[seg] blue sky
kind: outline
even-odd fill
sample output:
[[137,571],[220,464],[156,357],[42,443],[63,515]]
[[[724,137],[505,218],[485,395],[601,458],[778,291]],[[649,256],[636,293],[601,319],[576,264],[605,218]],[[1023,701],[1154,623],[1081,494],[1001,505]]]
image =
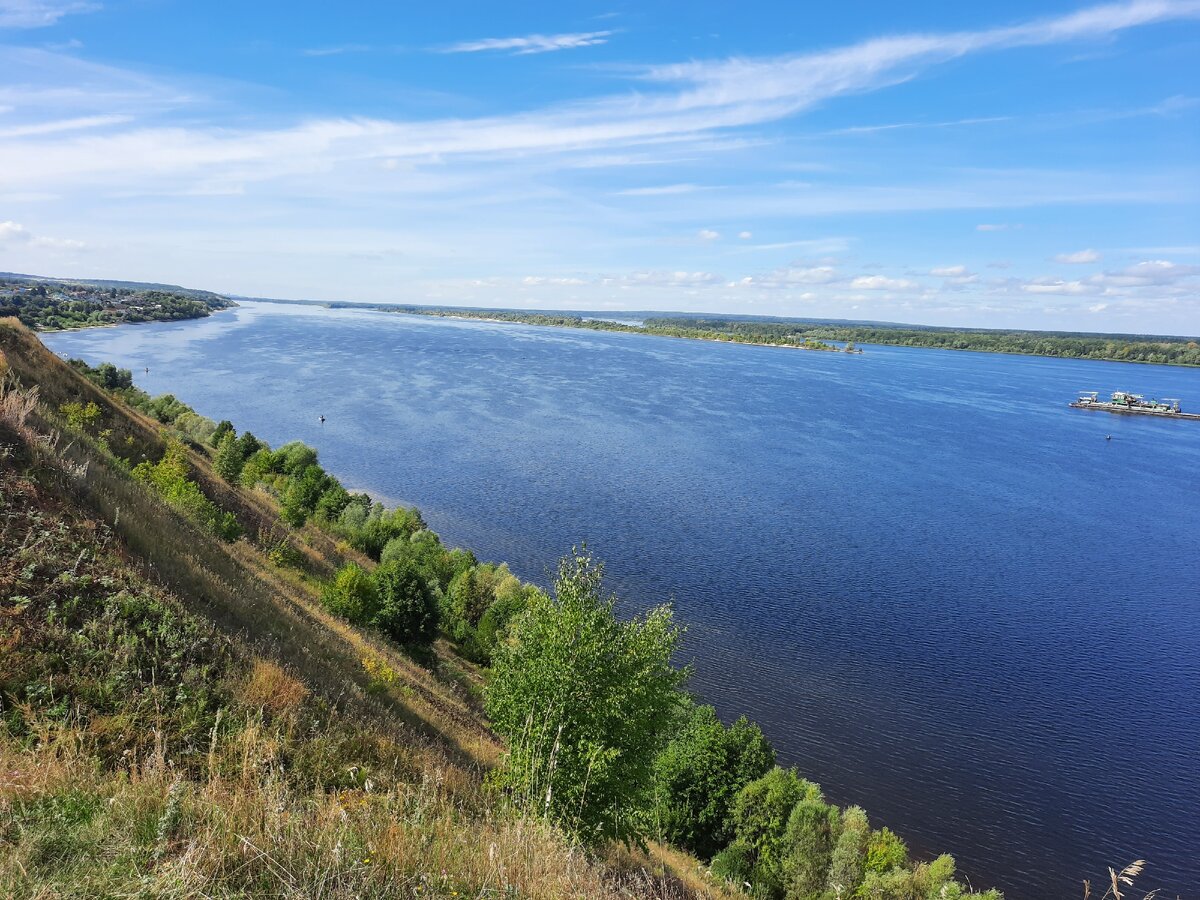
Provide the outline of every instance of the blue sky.
[[1012,2],[1006,4],[689,2],[629,3],[185,3],[168,0],[0,0],[0,270],[165,281],[248,295],[562,309],[667,309],[875,319],[923,323],[1197,334],[1200,328],[1200,0],[1146,0],[1100,5]]

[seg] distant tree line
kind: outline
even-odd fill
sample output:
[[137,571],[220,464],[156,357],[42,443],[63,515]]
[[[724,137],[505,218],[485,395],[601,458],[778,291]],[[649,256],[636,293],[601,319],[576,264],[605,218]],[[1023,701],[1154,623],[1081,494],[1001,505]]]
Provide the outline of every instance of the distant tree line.
[[819,324],[670,317],[645,320],[646,330],[658,333],[675,330],[728,335],[739,340],[753,342],[796,342],[806,340],[836,341],[945,349],[982,351],[1084,359],[1095,359],[1175,365],[1200,365],[1200,342],[1189,338],[1100,335],[1021,331],[965,330],[927,328],[917,329],[882,326]]
[[990,352],[1173,365],[1200,366],[1200,340],[1186,337],[1088,334],[1083,333],[917,327],[769,320],[732,319],[715,317],[668,316],[647,318],[640,326],[580,316],[493,310],[471,310],[409,306],[384,306],[377,309],[403,313],[620,332],[832,351],[842,349],[828,342],[844,342],[846,350],[857,351],[859,343]]

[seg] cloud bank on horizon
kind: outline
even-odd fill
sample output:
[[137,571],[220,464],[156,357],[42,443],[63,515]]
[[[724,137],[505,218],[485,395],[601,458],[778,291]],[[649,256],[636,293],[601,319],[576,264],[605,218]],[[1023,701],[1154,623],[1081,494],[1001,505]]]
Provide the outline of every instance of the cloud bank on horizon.
[[666,8],[544,15],[480,6],[455,15],[397,11],[384,4],[354,3],[338,14],[271,5],[207,4],[202,17],[188,4],[0,0],[0,265],[0,270],[168,281],[243,294],[558,309],[667,309],[1089,330],[1200,334],[1200,111],[1191,59],[1200,30],[1200,0],[1154,0],[1019,10],[845,7],[810,22],[802,9],[751,0],[732,14],[716,1],[697,5],[685,26]]

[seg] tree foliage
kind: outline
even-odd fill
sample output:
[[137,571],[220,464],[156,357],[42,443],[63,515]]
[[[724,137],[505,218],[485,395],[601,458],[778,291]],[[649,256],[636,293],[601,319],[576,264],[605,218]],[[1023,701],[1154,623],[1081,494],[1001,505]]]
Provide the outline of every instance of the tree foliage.
[[679,633],[669,607],[659,607],[632,621],[620,622],[614,614],[615,598],[602,594],[602,567],[583,551],[561,560],[553,596],[533,595],[529,607],[514,624],[511,641],[497,647],[486,695],[486,709],[497,730],[509,740],[509,752],[499,779],[519,805],[560,825],[587,844],[609,839],[636,840],[649,832],[653,762],[684,675],[669,664]]
[[374,581],[378,591],[378,607],[373,623],[398,642],[414,646],[429,646],[438,634],[438,613],[437,602],[424,575],[412,560],[401,559],[381,563],[374,572]]
[[687,699],[678,725],[667,745],[655,760],[656,817],[663,839],[708,860],[733,839],[733,805],[739,791],[749,783],[773,769],[776,754],[759,729],[743,716],[728,729],[722,724],[711,706],[696,705]]

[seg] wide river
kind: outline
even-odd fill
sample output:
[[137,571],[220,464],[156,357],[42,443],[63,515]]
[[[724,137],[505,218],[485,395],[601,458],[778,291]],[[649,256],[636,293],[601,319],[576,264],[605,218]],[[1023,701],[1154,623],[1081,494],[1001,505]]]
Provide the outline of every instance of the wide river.
[[1200,422],[1123,417],[1067,408],[1076,391],[1127,389],[1200,407],[1200,370],[877,346],[851,355],[314,307],[250,303],[202,321],[140,325],[45,336],[59,353],[133,368],[138,385],[153,393],[172,392],[211,418],[229,418],[275,445],[297,438],[318,447],[323,464],[350,486],[394,503],[416,504],[443,538],[543,585],[557,558],[582,541],[606,561],[609,581],[630,612],[671,599],[688,629],[682,661],[694,663],[693,689],[729,720],[743,713],[759,722],[780,753],[840,804],[857,803],[905,837],[916,854],[951,851],[976,884],[997,885],[1012,899],[1081,897],[1081,878],[1103,882],[1107,866],[1149,860],[1138,887],[1200,897]]

